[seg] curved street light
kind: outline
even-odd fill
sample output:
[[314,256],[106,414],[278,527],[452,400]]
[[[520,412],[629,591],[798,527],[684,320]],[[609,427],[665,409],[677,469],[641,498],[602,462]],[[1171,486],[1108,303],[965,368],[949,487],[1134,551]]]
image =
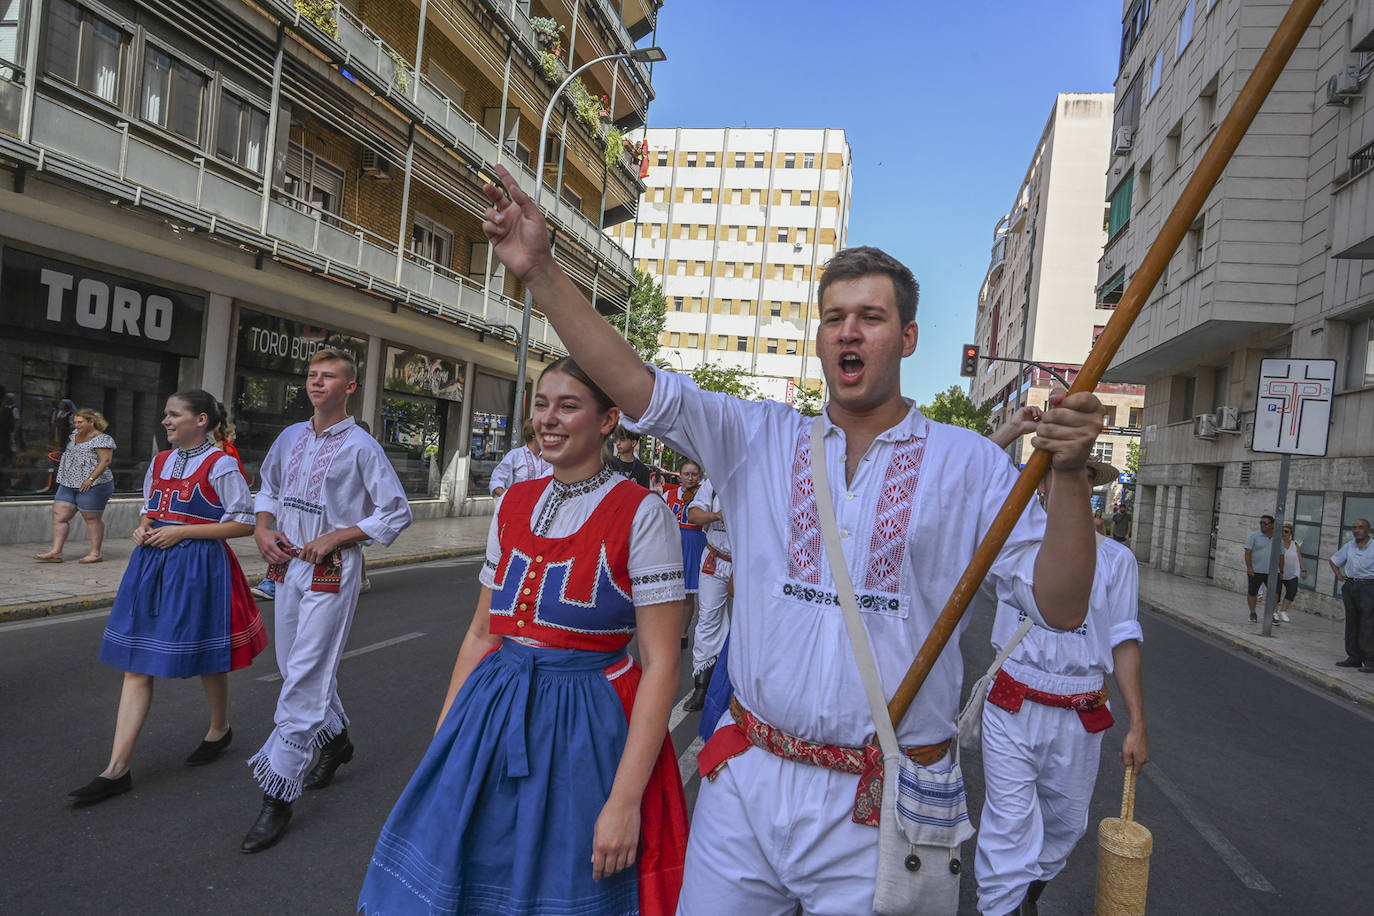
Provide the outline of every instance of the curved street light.
[[[615,54],[605,55],[589,61],[572,71],[554,91],[543,115],[538,138],[538,154],[533,197],[536,206],[540,205],[543,186],[543,174],[546,157],[546,137],[552,113],[567,86],[582,72],[597,64],[612,60],[627,59],[642,63],[654,63],[666,60],[666,54],[660,47],[655,46]],[[527,371],[529,337],[532,309],[532,295],[528,288],[525,292],[520,336],[518,342],[518,366],[515,396],[519,423],[511,422],[510,446],[512,450],[520,445],[520,428],[525,418],[526,409],[524,393]]]

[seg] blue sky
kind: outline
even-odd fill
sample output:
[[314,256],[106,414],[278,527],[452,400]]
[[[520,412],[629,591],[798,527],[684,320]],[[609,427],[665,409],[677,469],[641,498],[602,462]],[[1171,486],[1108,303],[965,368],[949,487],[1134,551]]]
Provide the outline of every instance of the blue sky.
[[1112,91],[1117,69],[1121,12],[1118,0],[1011,0],[822,2],[803,0],[667,0],[659,17],[658,40],[670,59],[654,68],[656,99],[649,112],[651,127],[844,128],[852,149],[854,178],[848,244],[874,244],[911,266],[921,284],[919,348],[903,367],[903,393],[921,403],[953,384],[959,384],[959,349],[972,339],[978,291],[987,269],[993,227],[1017,192],[1057,92]]

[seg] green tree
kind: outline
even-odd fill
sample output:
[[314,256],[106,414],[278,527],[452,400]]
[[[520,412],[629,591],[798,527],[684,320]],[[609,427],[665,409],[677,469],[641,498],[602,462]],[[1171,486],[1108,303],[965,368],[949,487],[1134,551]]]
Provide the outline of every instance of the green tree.
[[820,389],[798,388],[795,393],[792,406],[804,416],[816,416],[820,414],[823,405],[823,401]]
[[1138,474],[1138,470],[1140,455],[1140,445],[1136,442],[1129,442],[1127,448],[1124,471],[1133,477]]
[[749,372],[740,367],[727,367],[714,363],[708,362],[689,370],[689,374],[698,387],[703,390],[718,392],[748,400],[757,400],[760,396],[750,380]]
[[635,283],[631,291],[629,310],[625,313],[617,313],[609,317],[610,324],[624,335],[627,319],[629,323],[627,339],[640,358],[649,361],[657,354],[666,319],[666,298],[661,287],[652,276],[635,269],[634,274]]
[[935,421],[972,429],[982,435],[987,435],[990,431],[989,420],[992,405],[990,401],[981,406],[976,406],[963,389],[956,385],[943,392],[937,393],[929,406],[923,405],[919,408],[926,417]]

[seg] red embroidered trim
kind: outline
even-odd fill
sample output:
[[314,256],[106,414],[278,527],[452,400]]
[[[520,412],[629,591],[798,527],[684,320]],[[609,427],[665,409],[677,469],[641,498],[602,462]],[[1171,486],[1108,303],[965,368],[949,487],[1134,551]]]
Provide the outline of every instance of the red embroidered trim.
[[865,583],[865,589],[891,594],[900,594],[902,567],[912,513],[912,501],[918,482],[926,440],[916,439],[895,448],[887,466],[884,483],[875,508],[874,525],[869,548],[869,567]]
[[809,427],[804,424],[798,434],[792,471],[793,480],[790,513],[789,577],[794,580],[817,586],[821,585],[820,560],[822,553],[822,538],[810,464],[809,443]]

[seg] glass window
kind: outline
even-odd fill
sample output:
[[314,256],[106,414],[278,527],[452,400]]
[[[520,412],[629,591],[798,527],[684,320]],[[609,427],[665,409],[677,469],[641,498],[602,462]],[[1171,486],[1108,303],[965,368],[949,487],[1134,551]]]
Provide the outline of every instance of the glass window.
[[686,156],[686,165],[689,167],[695,167],[697,164],[697,153],[693,152],[689,152]]
[[48,72],[112,104],[119,104],[119,81],[123,53],[129,42],[129,36],[112,23],[66,0],[53,0],[49,10],[48,35],[46,50],[46,67]]
[[1300,587],[1312,590],[1316,589],[1318,571],[1321,564],[1319,560],[1321,530],[1324,507],[1324,494],[1319,492],[1297,491],[1294,518],[1292,523],[1294,540],[1298,545],[1300,553],[1304,559],[1308,575],[1300,581]]
[[1146,96],[1147,100],[1152,99],[1160,87],[1162,79],[1163,48],[1161,47],[1157,52],[1151,65],[1148,88]]
[[178,60],[150,45],[145,49],[142,94],[142,117],[193,142],[198,142],[200,134],[201,109],[206,83],[205,76]]
[[1351,389],[1374,385],[1374,318],[1367,318],[1350,323],[1346,365],[1347,369],[1346,388]]
[[515,385],[513,381],[488,375],[479,371],[474,379],[470,450],[471,457],[469,495],[479,495],[489,490],[490,475],[509,448],[509,419],[513,404]]
[[452,232],[434,221],[422,215],[416,215],[413,225],[412,240],[412,252],[442,267],[449,267],[453,244],[453,236]]
[[668,151],[659,151],[657,154],[657,166],[668,166]]
[[1108,239],[1113,238],[1129,221],[1131,210],[1134,172],[1131,172],[1112,195],[1110,201],[1108,219]]
[[[1338,538],[1338,548],[1353,540],[1353,533],[1350,526],[1358,519],[1367,519],[1374,520],[1374,494],[1348,494],[1343,496],[1341,526]],[[1333,594],[1340,596],[1340,580],[1335,580]]]
[[756,152],[754,155],[754,168],[764,168],[765,154],[761,152]]
[[[21,59],[23,44],[22,30],[26,22],[24,4],[23,0],[0,0],[0,63],[18,63]],[[14,80],[15,71],[12,67],[0,65],[0,78]]]
[[791,169],[796,167],[796,155],[792,153],[788,153],[784,155],[784,168]]
[[1178,24],[1176,56],[1180,55],[1190,42],[1193,32],[1194,0],[1188,0],[1180,17]]
[[736,338],[736,346],[735,348],[737,352],[745,352],[747,349],[747,338],[742,336]]
[[701,202],[709,204],[713,202],[713,189],[706,188],[701,190]]
[[788,241],[788,229],[785,227],[779,227],[777,230],[776,241],[784,243]]
[[778,343],[777,339],[773,339],[767,339],[766,348],[766,352],[770,354],[776,354],[778,351]]
[[715,152],[707,152],[703,154],[704,156],[704,167],[715,167]]
[[805,206],[811,206],[811,192],[808,190],[802,190],[800,193],[800,205]]
[[736,153],[734,163],[735,167],[742,168],[746,166],[747,162],[746,153]]
[[815,167],[815,153],[806,153],[803,157],[803,167],[809,169]]
[[253,172],[261,172],[263,162],[262,158],[268,121],[267,113],[226,91],[221,93],[216,133],[216,154],[222,158],[235,163]]

